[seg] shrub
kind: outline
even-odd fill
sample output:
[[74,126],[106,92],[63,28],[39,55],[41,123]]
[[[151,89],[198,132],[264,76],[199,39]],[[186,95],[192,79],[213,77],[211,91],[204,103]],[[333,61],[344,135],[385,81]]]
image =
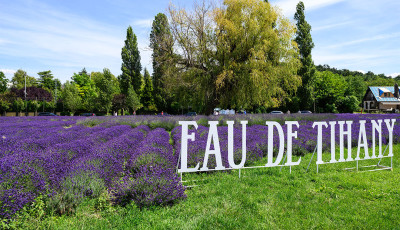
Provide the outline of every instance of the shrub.
[[93,127],[97,125],[101,124],[105,122],[105,120],[95,119],[91,118],[87,118],[85,119],[79,120],[75,123],[78,125],[83,125],[89,127]]
[[138,156],[132,159],[131,160],[129,164],[128,169],[130,173],[134,174],[139,172],[142,166],[152,167],[159,166],[165,168],[169,168],[173,167],[165,158],[156,153],[146,153]]
[[49,212],[61,215],[65,214],[69,215],[75,213],[76,208],[82,201],[84,197],[89,197],[96,198],[100,196],[105,190],[105,186],[104,181],[97,176],[97,175],[90,172],[82,172],[73,176],[67,177],[63,182],[60,191],[56,193],[49,197],[46,201],[46,205]]
[[170,205],[183,199],[186,198],[184,186],[180,183],[180,179],[176,173],[171,169],[166,169],[157,165],[153,166],[144,165],[140,167],[139,172],[132,176],[124,177],[120,183],[116,186],[113,200],[117,204],[125,206],[133,200],[138,207],[147,207],[157,205]]

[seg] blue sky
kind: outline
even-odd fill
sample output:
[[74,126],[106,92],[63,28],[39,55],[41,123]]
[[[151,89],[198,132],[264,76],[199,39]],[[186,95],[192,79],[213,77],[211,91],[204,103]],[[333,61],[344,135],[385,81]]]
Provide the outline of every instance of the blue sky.
[[[161,12],[165,13],[170,1],[166,0],[147,1],[125,0],[100,0],[96,1],[72,0],[49,0],[45,1],[31,0],[0,0],[0,68],[10,80],[15,71],[20,68],[27,71],[30,76],[37,77],[37,71],[51,70],[55,76],[63,82],[70,79],[74,72],[78,72],[84,67],[89,71],[100,71],[104,68],[109,68],[114,75],[120,75],[121,60],[120,53],[125,39],[127,26],[131,25],[138,38],[142,66],[147,68],[151,71],[151,51],[148,46],[152,20],[157,13]],[[377,74],[382,73],[395,76],[400,75],[400,7],[400,1],[392,0],[369,1],[357,0],[304,0],[306,11],[306,20],[312,25],[312,35],[315,45],[312,53],[315,64],[326,64],[340,69],[344,68],[361,71],[372,71]],[[279,7],[285,16],[289,18],[294,22],[293,17],[298,0],[269,0],[273,5]],[[181,6],[192,6],[192,0],[171,0],[175,4]]]

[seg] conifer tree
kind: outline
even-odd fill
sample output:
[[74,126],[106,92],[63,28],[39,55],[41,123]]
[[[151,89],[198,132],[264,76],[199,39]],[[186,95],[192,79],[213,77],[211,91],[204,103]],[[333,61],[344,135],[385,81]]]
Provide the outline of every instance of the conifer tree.
[[121,67],[122,73],[119,77],[121,92],[126,95],[128,90],[129,84],[131,84],[136,93],[140,95],[141,88],[143,83],[141,72],[142,67],[140,61],[140,54],[138,48],[137,38],[133,31],[130,25],[127,30],[127,34],[124,47],[123,47],[121,52],[122,60],[122,65]]
[[141,99],[142,99],[142,103],[144,107],[144,109],[148,112],[156,111],[156,107],[154,103],[153,92],[153,85],[151,77],[149,73],[145,67],[144,78],[144,87]]
[[297,28],[295,41],[297,42],[299,50],[300,56],[300,60],[302,64],[301,68],[298,70],[298,74],[302,79],[302,86],[299,88],[298,93],[300,101],[299,102],[301,105],[300,109],[311,109],[314,102],[314,84],[315,67],[312,58],[311,52],[314,46],[311,35],[311,27],[305,19],[304,9],[305,10],[304,4],[301,0],[297,5],[295,14],[293,18],[297,21],[296,24]]
[[169,26],[168,20],[166,14],[160,13],[156,15],[152,25],[152,30],[150,36],[150,46],[153,51],[152,57],[153,73],[152,75],[154,95],[154,100],[157,107],[162,110],[166,110],[168,97],[163,82],[163,77],[166,73],[167,69],[174,65],[174,59],[173,46],[174,42]]

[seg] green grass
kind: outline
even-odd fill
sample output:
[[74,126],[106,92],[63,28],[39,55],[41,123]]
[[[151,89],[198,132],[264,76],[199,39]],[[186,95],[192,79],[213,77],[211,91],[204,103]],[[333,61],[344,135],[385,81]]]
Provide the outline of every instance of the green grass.
[[[299,166],[293,166],[291,175],[288,167],[281,168],[243,169],[239,179],[237,170],[229,172],[201,173],[190,173],[184,174],[185,185],[196,185],[186,192],[188,197],[185,201],[170,207],[155,207],[141,210],[133,205],[124,208],[120,207],[109,207],[102,211],[96,210],[96,200],[87,200],[79,206],[75,215],[58,217],[54,216],[46,217],[40,221],[32,218],[26,220],[24,224],[26,228],[55,229],[241,229],[359,229],[400,229],[400,145],[394,146],[393,171],[387,170],[371,172],[361,171],[360,172],[344,170],[348,167],[355,167],[355,162],[320,165],[318,175],[316,172],[315,157],[308,173],[306,169],[312,154],[304,156]],[[360,166],[376,164],[378,160],[360,161]],[[383,159],[381,164],[390,165],[390,158]],[[329,158],[329,152],[323,156]],[[266,162],[257,162],[261,165]]]

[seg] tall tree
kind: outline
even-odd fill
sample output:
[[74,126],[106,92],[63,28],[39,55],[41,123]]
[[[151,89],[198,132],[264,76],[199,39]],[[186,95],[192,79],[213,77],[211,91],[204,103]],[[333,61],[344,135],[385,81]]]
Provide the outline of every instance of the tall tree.
[[297,28],[295,41],[298,45],[300,56],[300,60],[302,64],[301,68],[298,70],[298,74],[302,79],[302,86],[299,88],[298,95],[300,99],[300,102],[303,108],[299,109],[311,109],[315,101],[314,91],[315,79],[315,67],[313,62],[311,53],[314,46],[311,35],[311,27],[305,19],[304,9],[305,10],[304,4],[301,0],[297,5],[296,10],[294,17],[296,24]]
[[36,78],[30,76],[23,70],[20,69],[15,72],[11,82],[14,88],[20,89],[25,87],[25,75],[26,77],[26,87],[35,86],[37,86],[37,83]]
[[77,74],[75,72],[73,76],[72,75],[72,80],[75,82],[83,101],[84,107],[89,110],[87,111],[93,112],[93,111],[95,107],[95,100],[97,99],[98,95],[95,88],[95,84],[91,77],[87,72],[85,68]]
[[7,89],[8,79],[7,79],[2,71],[0,71],[0,93],[4,93]]
[[[196,101],[202,112],[210,114],[217,105],[226,108],[246,109],[255,106],[275,107],[282,104],[286,98],[296,91],[301,82],[297,74],[299,66],[298,51],[292,39],[295,33],[295,27],[268,3],[257,0],[225,0],[223,8],[215,8],[211,5],[204,3],[194,7],[193,14],[181,9],[169,8],[169,12],[171,16],[171,31],[177,43],[180,58],[177,63],[181,71],[177,71],[175,79],[168,79],[167,84],[176,84],[175,89],[184,89],[188,97],[180,96],[188,101]],[[194,93],[191,99],[189,93]]]
[[122,65],[121,67],[122,73],[119,77],[120,87],[123,94],[127,94],[127,91],[129,87],[129,82],[133,86],[134,90],[139,94],[140,94],[143,82],[142,76],[140,72],[141,72],[142,68],[140,61],[140,54],[138,48],[137,38],[133,31],[130,25],[127,30],[127,34],[124,47],[123,47],[121,52],[122,60]]
[[168,68],[174,65],[174,57],[173,48],[174,42],[169,26],[168,20],[166,15],[162,13],[158,13],[153,21],[152,25],[152,29],[150,35],[150,46],[153,50],[152,57],[153,75],[152,73],[154,96],[155,103],[158,108],[162,110],[166,110],[169,103],[167,101],[169,98],[164,86],[163,81],[163,75],[167,74]]
[[50,70],[46,71],[44,71],[36,73],[39,75],[38,83],[40,88],[49,89],[47,90],[53,91],[55,88],[54,77]]
[[114,95],[118,93],[118,89],[116,87],[113,83],[113,79],[115,78],[111,73],[109,69],[105,68],[103,71],[103,75],[102,79],[99,80],[99,84],[98,87],[100,92],[98,97],[101,108],[104,111],[108,114],[112,107],[112,102]]
[[71,82],[67,81],[64,85],[63,91],[62,92],[62,96],[64,103],[65,107],[71,112],[71,115],[74,115],[76,111],[80,108],[82,104],[82,100],[79,94],[79,91],[74,82]]
[[74,74],[71,78],[73,82],[75,82],[79,90],[80,94],[84,99],[85,97],[85,96],[90,90],[92,86],[92,82],[90,76],[90,74],[89,76],[84,68],[82,71],[77,74],[75,72]]
[[146,68],[145,67],[144,76],[144,86],[141,99],[142,101],[142,103],[146,112],[153,112],[157,110],[155,104],[154,105],[153,90],[153,83],[150,75]]

